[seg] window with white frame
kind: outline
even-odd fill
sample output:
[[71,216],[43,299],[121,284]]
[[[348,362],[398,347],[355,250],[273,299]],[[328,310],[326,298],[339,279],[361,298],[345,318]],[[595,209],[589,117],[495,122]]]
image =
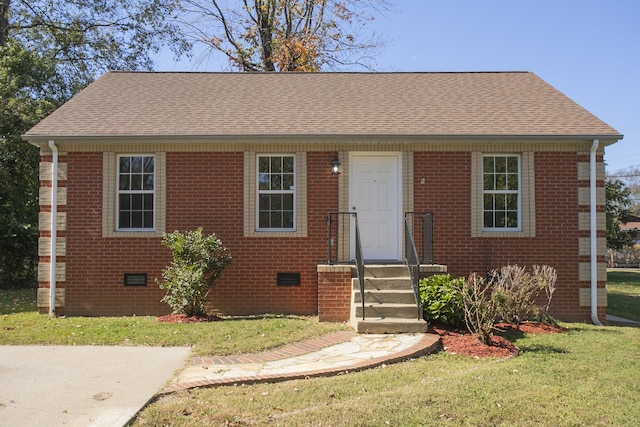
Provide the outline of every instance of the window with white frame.
[[520,231],[522,226],[521,205],[521,178],[520,155],[483,155],[482,159],[483,181],[483,230],[488,231]]
[[295,197],[295,156],[270,154],[257,156],[257,195],[258,199],[257,208],[257,230],[282,230],[290,231],[295,230],[295,208],[296,204]]
[[154,229],[155,197],[155,155],[119,155],[118,160],[117,213],[117,229],[131,231],[150,231]]

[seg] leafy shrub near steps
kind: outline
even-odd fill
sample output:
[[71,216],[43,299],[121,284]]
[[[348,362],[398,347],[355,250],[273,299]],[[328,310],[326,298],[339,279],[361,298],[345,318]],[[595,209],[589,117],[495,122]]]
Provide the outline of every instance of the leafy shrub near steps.
[[465,315],[462,294],[462,289],[465,281],[464,278],[453,278],[448,274],[442,275],[434,275],[420,280],[420,298],[425,320],[429,321],[434,320],[450,325],[458,327],[464,325],[465,319]]

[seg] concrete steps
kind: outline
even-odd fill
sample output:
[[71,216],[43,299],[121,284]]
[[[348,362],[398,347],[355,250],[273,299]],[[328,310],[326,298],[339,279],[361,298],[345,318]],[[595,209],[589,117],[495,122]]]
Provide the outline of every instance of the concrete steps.
[[[381,334],[386,333],[423,333],[427,331],[427,322],[418,318],[418,313],[410,277],[407,268],[403,265],[370,265],[365,267],[365,273],[364,296],[360,293],[358,277],[352,278],[352,308],[351,321],[357,332]],[[364,312],[366,317],[363,321],[362,305],[363,297],[365,304]]]

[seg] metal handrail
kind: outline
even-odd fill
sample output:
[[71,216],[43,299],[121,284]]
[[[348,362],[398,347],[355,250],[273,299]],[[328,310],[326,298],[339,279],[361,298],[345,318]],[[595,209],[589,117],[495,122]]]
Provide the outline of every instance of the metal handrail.
[[419,291],[419,284],[420,262],[414,241],[412,232],[409,226],[409,220],[405,214],[404,224],[405,232],[405,263],[409,270],[416,303],[418,312],[418,320],[422,320],[422,316]]
[[[405,220],[411,215],[410,225],[411,225],[410,229],[413,236],[421,237],[421,254],[419,251],[419,260],[424,264],[434,264],[433,233],[433,212],[405,212]],[[422,219],[421,223],[416,221],[417,217]],[[418,233],[416,229],[421,227],[421,233]]]
[[359,282],[360,292],[362,304],[362,317],[365,321],[365,305],[364,282],[364,262],[362,246],[357,216],[357,214],[354,214],[355,220],[355,247],[356,263]]

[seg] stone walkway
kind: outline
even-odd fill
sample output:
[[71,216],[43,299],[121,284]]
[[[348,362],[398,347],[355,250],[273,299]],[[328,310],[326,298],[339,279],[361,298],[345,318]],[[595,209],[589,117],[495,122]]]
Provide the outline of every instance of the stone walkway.
[[438,335],[430,334],[395,334],[383,335],[359,334],[349,331],[336,333],[256,354],[230,357],[221,357],[193,358],[188,366],[179,373],[159,394],[163,394],[190,388],[268,382],[275,382],[313,377],[337,375],[349,371],[357,371],[397,362],[434,352],[440,348],[440,340]]

